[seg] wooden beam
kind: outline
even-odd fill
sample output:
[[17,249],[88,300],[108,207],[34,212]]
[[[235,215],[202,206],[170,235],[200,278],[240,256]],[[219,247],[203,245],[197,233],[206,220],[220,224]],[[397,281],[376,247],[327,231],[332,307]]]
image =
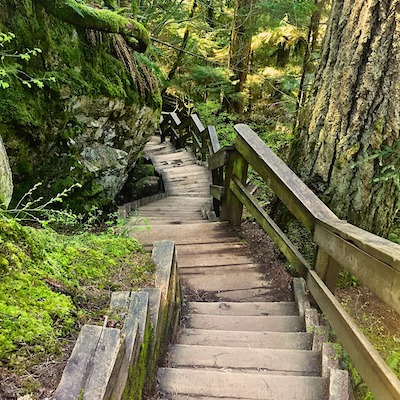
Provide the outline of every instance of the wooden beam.
[[190,117],[192,121],[192,125],[196,133],[199,134],[205,130],[205,129],[199,118],[197,114],[192,114]]
[[229,153],[235,149],[232,147],[224,147],[214,154],[210,155],[208,161],[208,169],[211,171],[222,167],[226,165],[229,157]]
[[229,154],[225,175],[225,193],[224,200],[222,204],[221,215],[221,219],[228,221],[233,225],[241,225],[243,205],[239,199],[234,195],[230,188],[230,183],[233,177],[237,177],[240,182],[245,182],[247,177],[248,165],[247,161],[235,150],[232,150]]
[[170,115],[173,122],[174,127],[177,128],[178,128],[181,123],[181,121],[179,117],[176,112],[171,112]]
[[223,186],[215,185],[211,184],[213,185],[210,185],[210,195],[214,198],[220,201],[223,199],[224,192],[224,188]]
[[307,278],[307,285],[310,292],[327,318],[330,324],[337,335],[339,340],[349,354],[358,372],[360,373],[368,387],[372,392],[377,400],[396,400],[400,399],[400,382],[384,361],[362,333],[352,319],[343,309],[338,301],[322,281],[314,270],[309,270]]
[[350,224],[345,221],[327,221],[325,220],[318,223],[328,230],[338,235],[344,239],[351,242],[356,246],[362,250],[383,262],[391,266],[395,269],[400,272],[400,245],[366,231],[362,229]]
[[320,247],[318,247],[315,259],[315,264],[314,268],[317,273],[333,294],[335,293],[340,270],[340,264],[334,259],[324,250]]
[[234,128],[238,134],[236,142],[236,147],[239,152],[253,168],[269,185],[274,192],[292,213],[310,232],[314,231],[315,219],[334,220],[339,220],[336,216],[290,169],[278,156],[273,153],[251,128],[244,124],[237,124]]
[[323,249],[335,260],[346,268],[387,304],[400,313],[400,271],[393,267],[377,259],[356,246],[356,245],[344,239],[335,233],[331,232],[321,225],[317,224],[315,229],[314,238],[314,242]]
[[254,196],[250,194],[248,190],[244,186],[237,178],[233,178],[230,187],[233,192],[246,208],[256,219],[259,224],[277,245],[292,265],[295,267],[302,277],[306,278],[310,266],[294,245],[277,225],[259,204]]
[[214,154],[218,152],[219,151],[221,147],[217,136],[216,130],[214,126],[208,126],[207,129],[208,134],[209,138],[210,148],[210,154]]

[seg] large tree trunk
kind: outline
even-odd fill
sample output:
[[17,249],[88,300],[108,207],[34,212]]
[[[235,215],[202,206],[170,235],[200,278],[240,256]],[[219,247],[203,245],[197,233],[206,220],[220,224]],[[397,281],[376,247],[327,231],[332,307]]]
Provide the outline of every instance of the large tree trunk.
[[235,0],[235,11],[231,38],[230,49],[229,66],[232,70],[234,77],[233,79],[237,82],[235,86],[235,91],[238,95],[237,98],[231,101],[231,110],[240,113],[242,113],[244,109],[244,102],[240,95],[243,92],[247,77],[249,68],[251,49],[251,45],[254,28],[254,7],[256,0]]
[[[386,235],[392,226],[399,202],[399,178],[400,162],[399,149],[392,146],[399,140],[400,118],[400,0],[334,0],[322,54],[322,58],[308,107],[302,114],[300,128],[300,145],[293,163],[302,177],[330,207],[337,215],[356,225],[381,235]],[[394,176],[379,179],[379,175],[393,163]]]

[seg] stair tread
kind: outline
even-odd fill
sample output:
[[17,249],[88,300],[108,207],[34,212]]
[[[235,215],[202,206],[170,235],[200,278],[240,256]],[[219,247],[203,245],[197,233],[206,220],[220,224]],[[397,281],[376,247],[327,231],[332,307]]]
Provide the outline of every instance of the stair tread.
[[196,329],[190,328],[182,328],[179,340],[179,344],[198,345],[209,345],[235,347],[268,348],[295,349],[299,349],[308,350],[312,348],[313,334],[304,332],[263,332],[241,331],[219,330]]
[[309,350],[279,349],[242,348],[215,346],[207,346],[176,344],[171,349],[172,362],[174,367],[195,367],[220,368],[228,368],[234,370],[248,369],[258,373],[318,376],[321,372],[321,353]]
[[250,316],[287,315],[298,315],[298,309],[295,302],[209,302],[211,303],[203,302],[188,302],[188,311],[193,314],[223,315]]
[[179,368],[175,369],[167,368],[160,368],[158,374],[161,391],[176,394],[186,394],[194,396],[221,397],[225,397],[235,399],[276,399],[285,400],[300,399],[304,400],[319,399],[327,399],[327,378],[315,377],[257,374],[251,374],[214,370],[190,369]]
[[305,324],[304,319],[299,316],[235,316],[188,314],[185,323],[186,327],[191,328],[208,329],[242,331],[285,332],[296,332],[305,330]]

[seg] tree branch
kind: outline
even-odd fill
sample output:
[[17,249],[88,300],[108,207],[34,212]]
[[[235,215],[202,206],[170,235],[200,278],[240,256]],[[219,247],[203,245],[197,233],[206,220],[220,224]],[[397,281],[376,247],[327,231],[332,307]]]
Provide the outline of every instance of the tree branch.
[[[42,4],[46,11],[58,18],[64,21],[80,27],[112,33],[118,33],[124,36],[129,46],[134,50],[142,53],[145,52],[150,43],[150,39],[149,34],[142,24],[135,20],[118,14],[110,10],[93,8],[78,0],[35,0],[39,3]],[[108,4],[111,5],[112,1]]]

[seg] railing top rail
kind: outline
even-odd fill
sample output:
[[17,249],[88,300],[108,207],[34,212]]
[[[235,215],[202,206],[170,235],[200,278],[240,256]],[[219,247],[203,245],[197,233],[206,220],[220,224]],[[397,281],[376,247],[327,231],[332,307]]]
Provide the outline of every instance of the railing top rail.
[[400,272],[400,245],[366,231],[338,218],[299,178],[258,136],[251,128],[243,124],[239,124],[234,127],[238,134],[237,148],[244,157],[265,180],[270,183],[271,187],[289,209],[302,223],[305,218],[305,223],[314,227],[317,223],[329,231],[339,236],[374,257],[386,263]]
[[244,124],[238,124],[234,126],[238,136],[236,143],[236,147],[241,154],[270,186],[271,188],[299,221],[311,232],[313,233],[316,220],[326,220],[339,221],[336,215],[312,192],[290,168],[270,149],[266,145],[250,127]]

